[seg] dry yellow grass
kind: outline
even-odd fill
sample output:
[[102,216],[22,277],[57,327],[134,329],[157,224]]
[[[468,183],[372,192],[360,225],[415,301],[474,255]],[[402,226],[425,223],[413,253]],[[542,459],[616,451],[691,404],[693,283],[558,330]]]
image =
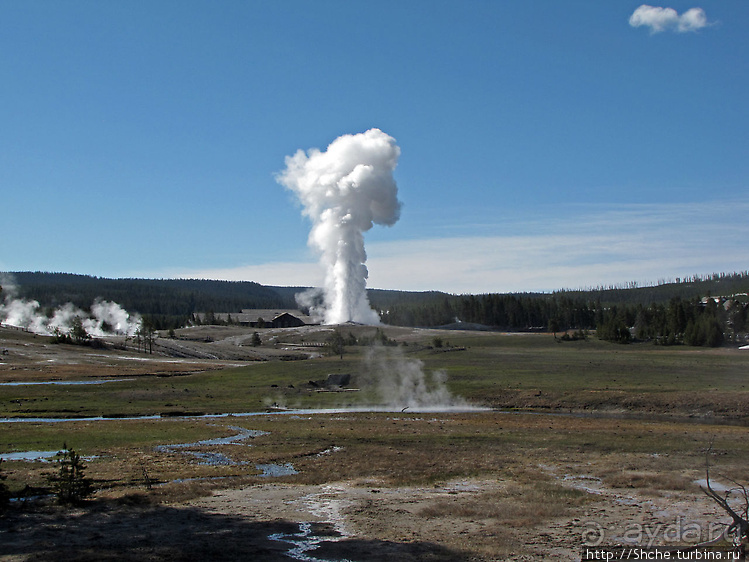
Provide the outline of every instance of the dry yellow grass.
[[624,471],[608,475],[604,480],[607,485],[616,488],[629,488],[646,489],[656,492],[664,490],[686,490],[693,484],[693,480],[683,475],[677,473],[669,472],[631,471]]

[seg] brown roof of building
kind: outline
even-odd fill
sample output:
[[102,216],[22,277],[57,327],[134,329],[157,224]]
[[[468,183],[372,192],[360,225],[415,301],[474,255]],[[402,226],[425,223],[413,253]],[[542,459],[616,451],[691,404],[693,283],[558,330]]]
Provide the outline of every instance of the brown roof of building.
[[[241,313],[236,316],[232,315],[235,320],[255,322],[260,318],[267,322],[271,321],[275,318],[284,314],[289,314],[301,320],[306,324],[314,323],[312,317],[306,315],[299,310],[289,309],[243,309]],[[239,320],[240,316],[248,320]]]

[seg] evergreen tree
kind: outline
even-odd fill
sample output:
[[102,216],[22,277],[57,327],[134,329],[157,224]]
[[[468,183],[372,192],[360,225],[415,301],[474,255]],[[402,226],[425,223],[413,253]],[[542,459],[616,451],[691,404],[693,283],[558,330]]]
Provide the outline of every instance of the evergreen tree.
[[91,338],[83,325],[82,319],[77,315],[72,322],[71,329],[69,334],[71,338],[73,343],[78,345],[82,345],[88,342]]
[[724,344],[724,335],[720,325],[717,320],[713,319],[708,322],[706,338],[706,345],[710,347],[718,347]]
[[68,448],[64,443],[63,448],[56,456],[58,465],[58,472],[49,476],[49,481],[54,492],[60,504],[79,504],[86,498],[93,493],[92,481],[84,475],[86,467],[81,460],[79,455],[73,450]]
[[[10,498],[10,493],[5,481],[7,477],[2,473],[2,469],[0,466],[0,514],[7,508]],[[2,464],[2,460],[0,457],[0,465]]]

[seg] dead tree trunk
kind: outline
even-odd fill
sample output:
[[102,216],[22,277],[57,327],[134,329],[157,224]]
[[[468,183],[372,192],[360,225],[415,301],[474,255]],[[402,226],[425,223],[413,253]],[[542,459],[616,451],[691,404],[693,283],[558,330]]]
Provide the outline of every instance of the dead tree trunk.
[[[749,541],[749,492],[745,486],[733,480],[725,478],[736,486],[727,490],[721,495],[712,488],[710,481],[710,475],[709,456],[712,449],[712,443],[706,454],[706,487],[699,486],[703,492],[714,501],[732,518],[732,522],[725,531],[724,536],[732,536],[734,545],[738,548],[742,556],[746,554],[746,548]],[[729,499],[732,494],[738,495],[743,500],[743,506],[738,510],[729,504]]]

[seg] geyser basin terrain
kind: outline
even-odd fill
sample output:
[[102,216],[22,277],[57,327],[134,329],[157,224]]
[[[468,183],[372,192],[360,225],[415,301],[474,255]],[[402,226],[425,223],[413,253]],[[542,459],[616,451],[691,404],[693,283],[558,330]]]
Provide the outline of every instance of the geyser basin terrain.
[[[555,559],[570,560],[579,553],[582,513],[591,513],[616,534],[644,518],[655,518],[655,523],[673,524],[678,513],[708,523],[714,520],[708,500],[692,482],[704,475],[702,450],[715,436],[714,447],[721,451],[720,470],[739,480],[745,472],[746,428],[722,427],[716,433],[677,422],[651,422],[544,416],[507,416],[489,412],[471,414],[403,414],[351,413],[308,415],[264,415],[230,421],[233,426],[271,432],[252,440],[252,447],[225,445],[241,464],[205,466],[184,455],[152,455],[153,440],[132,444],[88,463],[88,474],[115,486],[99,492],[99,498],[120,497],[125,501],[163,498],[164,506],[129,504],[122,515],[103,501],[90,511],[78,510],[69,524],[39,524],[40,514],[27,510],[23,516],[36,522],[35,529],[14,520],[16,531],[4,537],[3,547],[39,549],[69,543],[105,554],[125,536],[145,536],[149,526],[163,530],[178,513],[189,514],[188,524],[176,535],[163,531],[162,545],[140,541],[141,554],[176,542],[174,536],[202,537],[206,549],[217,540],[256,545],[244,558],[260,557],[267,543],[257,544],[247,526],[256,525],[265,539],[275,533],[298,534],[300,523],[345,522],[349,544],[326,544],[308,554],[327,560],[368,560],[356,555],[375,550],[400,560],[438,548],[451,550],[436,560],[510,560],[512,551],[537,560],[548,559],[549,539],[559,551]],[[105,432],[81,424],[67,430],[82,439],[104,433],[134,435],[133,428],[141,427],[144,437],[168,423],[174,435],[184,426],[207,431],[188,440],[197,442],[236,434],[227,428],[216,436],[213,420],[167,420],[126,422],[126,431],[116,426]],[[298,471],[266,485],[256,465],[289,463]],[[185,484],[165,484],[146,492],[138,460],[143,459],[150,476],[164,483],[183,477]],[[13,471],[49,470],[41,463],[14,462]],[[579,487],[582,476],[601,483],[595,494]],[[275,545],[285,553],[290,543],[280,542]],[[132,534],[124,521],[135,521]],[[288,528],[274,528],[281,521],[288,522]],[[60,424],[35,431],[54,431]],[[21,537],[37,538],[21,545]],[[471,556],[455,554],[467,548]]]
[[[61,512],[26,510],[2,540],[3,549],[42,559],[60,559],[74,547],[105,559],[138,548],[138,555],[156,557],[167,547],[181,553],[227,552],[226,544],[238,545],[249,560],[262,548],[276,548],[281,560],[291,544],[267,539],[272,533],[297,534],[300,522],[332,520],[298,512],[308,495],[323,493],[352,504],[343,514],[354,538],[325,545],[309,554],[328,559],[356,558],[363,548],[398,559],[446,548],[440,560],[460,560],[459,549],[471,550],[466,560],[510,559],[512,552],[540,560],[549,559],[548,542],[556,545],[555,560],[579,555],[582,513],[590,512],[616,534],[650,516],[665,528],[684,513],[706,524],[726,521],[693,482],[704,477],[704,450],[713,442],[717,472],[741,482],[746,480],[747,427],[686,422],[711,410],[717,416],[739,416],[747,410],[747,352],[724,349],[699,351],[640,345],[622,346],[595,340],[559,343],[549,334],[514,335],[450,333],[383,327],[407,358],[420,360],[426,373],[446,371],[451,393],[494,406],[539,408],[553,411],[623,409],[646,413],[671,408],[670,419],[631,419],[505,414],[493,412],[454,413],[370,412],[299,410],[264,414],[262,399],[282,394],[292,406],[297,396],[304,406],[332,406],[335,400],[359,400],[365,393],[305,393],[304,385],[333,373],[361,373],[368,346],[348,346],[344,355],[305,361],[269,361],[216,371],[215,362],[204,361],[201,373],[185,375],[184,366],[168,365],[184,376],[150,376],[166,366],[155,360],[119,362],[120,376],[140,375],[134,380],[98,385],[0,386],[2,416],[82,416],[113,412],[128,414],[179,411],[248,412],[254,415],[218,418],[168,417],[147,419],[3,424],[1,451],[53,451],[66,442],[82,455],[98,457],[87,463],[87,475],[101,483],[93,511],[75,510],[75,518]],[[84,380],[102,371],[102,356],[77,355],[77,346],[43,346],[47,339],[17,333],[18,342],[0,364],[4,380]],[[195,448],[223,452],[237,464],[202,465],[192,455],[155,453],[157,445],[206,442],[239,434],[216,423],[269,432],[246,445],[212,445]],[[44,484],[49,463],[16,460],[1,464],[12,492]],[[283,341],[324,341],[333,327],[284,332]],[[299,474],[263,478],[257,465],[291,465]],[[214,327],[177,332],[202,336],[237,332]],[[431,349],[429,344],[435,335],[453,344],[455,351]],[[376,328],[347,326],[357,337],[370,336]],[[141,466],[160,486],[147,490]],[[595,482],[601,494],[574,488]],[[51,348],[67,361],[47,362]],[[73,372],[72,357],[98,364],[82,364]]]

